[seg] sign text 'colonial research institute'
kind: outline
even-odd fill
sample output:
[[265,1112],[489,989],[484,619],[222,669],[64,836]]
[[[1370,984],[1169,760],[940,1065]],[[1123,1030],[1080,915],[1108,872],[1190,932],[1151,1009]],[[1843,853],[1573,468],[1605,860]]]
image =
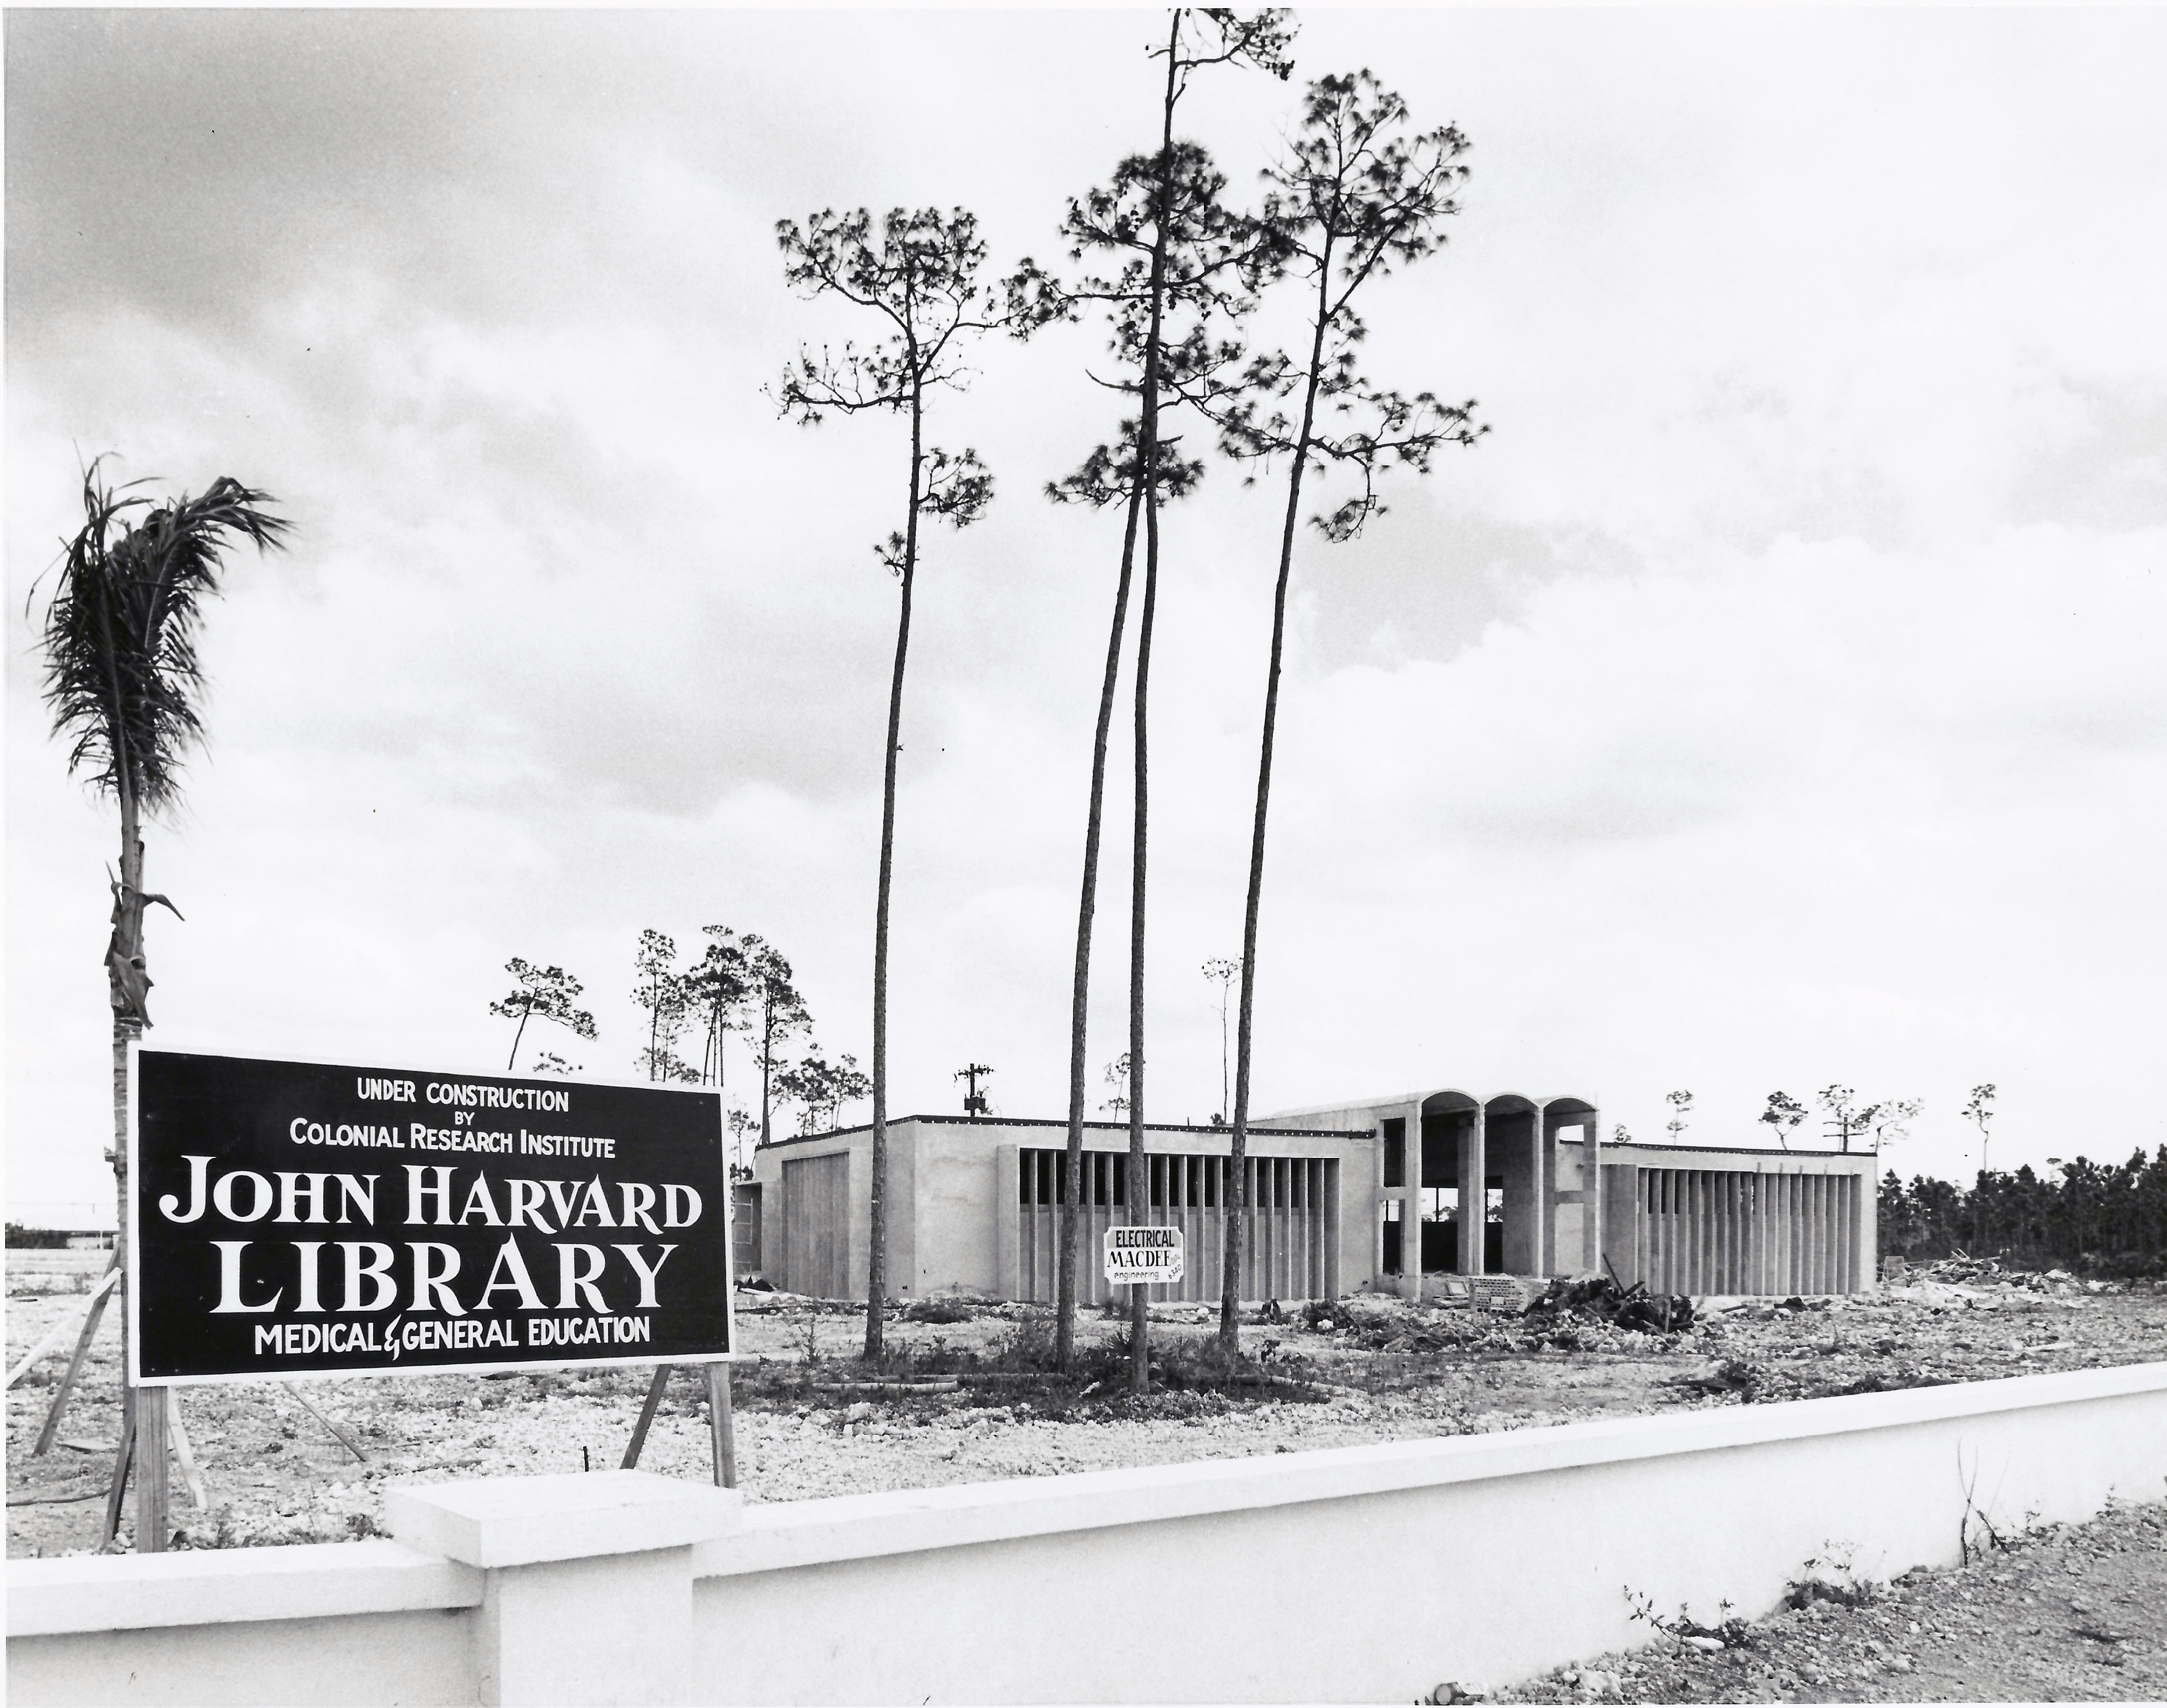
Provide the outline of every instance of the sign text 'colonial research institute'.
[[146,1050],[137,1052],[131,1164],[135,1379],[152,1384],[287,1376],[701,1361],[730,1352],[729,1192],[717,1093],[254,1060]]

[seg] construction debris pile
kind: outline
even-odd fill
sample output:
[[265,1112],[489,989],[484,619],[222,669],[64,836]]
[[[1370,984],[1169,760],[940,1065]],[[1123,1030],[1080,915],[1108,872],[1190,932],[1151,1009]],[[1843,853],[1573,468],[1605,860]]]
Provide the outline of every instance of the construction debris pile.
[[2106,1281],[2082,1279],[2060,1269],[2042,1271],[2007,1267],[1994,1259],[1958,1254],[1914,1267],[1899,1259],[1884,1260],[1884,1280],[1896,1288],[1910,1285],[2011,1288],[2042,1294],[2096,1295],[2127,1290],[2125,1285]]
[[1884,1298],[1942,1311],[1957,1308],[2000,1309],[2079,1308],[2095,1303],[2101,1296],[2157,1290],[2157,1284],[2082,1279],[2060,1270],[2041,1271],[2005,1267],[1994,1260],[1957,1255],[1912,1269],[1898,1260],[1884,1260]]
[[1672,1334],[1691,1328],[1695,1319],[1694,1304],[1688,1296],[1651,1293],[1639,1281],[1623,1288],[1608,1276],[1587,1276],[1553,1280],[1522,1313],[1531,1329],[1550,1329],[1576,1320],[1647,1334]]

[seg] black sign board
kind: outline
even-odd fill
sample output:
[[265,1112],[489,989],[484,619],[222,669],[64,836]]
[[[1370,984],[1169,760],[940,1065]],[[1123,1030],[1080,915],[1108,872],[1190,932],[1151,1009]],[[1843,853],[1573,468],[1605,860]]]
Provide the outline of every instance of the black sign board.
[[712,1361],[732,1351],[730,1201],[718,1095],[712,1092],[237,1058],[138,1049],[131,1142],[132,1379],[153,1385],[325,1374],[387,1374]]

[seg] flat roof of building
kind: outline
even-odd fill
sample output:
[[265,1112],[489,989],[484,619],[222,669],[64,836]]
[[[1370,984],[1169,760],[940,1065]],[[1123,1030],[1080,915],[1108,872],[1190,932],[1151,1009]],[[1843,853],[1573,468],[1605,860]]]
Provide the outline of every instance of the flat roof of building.
[[[1878,1158],[1878,1152],[1714,1145],[1685,1143],[1604,1140],[1602,1149],[1619,1158],[1698,1154],[1861,1160]],[[993,1116],[983,1117],[919,1113],[891,1117],[890,1128],[910,1122],[976,1127],[1040,1128],[1066,1132],[1066,1119]],[[1250,1138],[1306,1138],[1363,1141],[1375,1138],[1370,1131],[1348,1128],[1301,1128],[1275,1126],[1250,1127]],[[773,1138],[765,1148],[774,1149],[797,1143],[871,1132],[870,1122]],[[1231,1133],[1231,1127],[1221,1124],[1147,1122],[1145,1132],[1224,1138]],[[1130,1129],[1126,1121],[1085,1121],[1085,1132],[1127,1133]],[[1559,1134],[1555,1142],[1560,1146],[1580,1146],[1585,1142],[1578,1137]]]
[[[1606,1154],[1694,1153],[1776,1157],[1784,1156],[1859,1159],[1878,1157],[1878,1152],[1863,1150],[1856,1152],[1796,1148],[1769,1148],[1765,1147],[1709,1145],[1688,1143],[1604,1140],[1601,1148]],[[1585,1142],[1581,1138],[1560,1136],[1556,1141],[1560,1145],[1580,1145]]]
[[[909,1122],[980,1127],[1022,1127],[1068,1130],[1068,1120],[993,1116],[982,1117],[916,1114],[890,1117],[890,1128]],[[1250,1138],[1314,1138],[1354,1141],[1372,1140],[1375,1135],[1364,1131],[1253,1127],[1249,1129]],[[775,1138],[764,1148],[778,1148],[787,1145],[871,1132],[869,1122],[846,1127]],[[1230,1125],[1146,1122],[1147,1133],[1187,1133],[1224,1138],[1232,1132]],[[1131,1130],[1128,1122],[1088,1121],[1083,1123],[1086,1132],[1112,1132],[1126,1134]]]

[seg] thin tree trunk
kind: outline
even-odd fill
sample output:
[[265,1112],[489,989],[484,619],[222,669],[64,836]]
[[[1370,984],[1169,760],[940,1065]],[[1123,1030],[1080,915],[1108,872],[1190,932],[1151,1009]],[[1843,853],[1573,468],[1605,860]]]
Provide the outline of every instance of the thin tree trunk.
[[[1130,960],[1128,1215],[1131,1224],[1142,1225],[1151,1220],[1149,1164],[1145,1146],[1145,973],[1148,807],[1148,739],[1147,696],[1158,560],[1158,517],[1148,452],[1144,469],[1146,556],[1144,589],[1139,618],[1137,661],[1134,692],[1134,802]],[[1149,1334],[1147,1287],[1140,1282],[1131,1286],[1131,1390],[1141,1394],[1148,1389]],[[1147,390],[1144,443],[1154,443],[1156,411]]]
[[1078,1289],[1078,1253],[1084,1127],[1086,1102],[1086,1058],[1089,972],[1110,736],[1131,581],[1142,489],[1139,484],[1130,497],[1094,736],[1072,995],[1068,1136],[1063,1165],[1059,1262],[1057,1287],[1056,1362],[1064,1371],[1073,1362]]
[[[1244,920],[1236,1053],[1236,1075],[1219,1332],[1220,1344],[1229,1355],[1238,1350],[1238,1312],[1248,1194],[1244,1165],[1252,1067],[1253,999],[1259,914],[1276,723],[1276,707],[1282,669],[1286,607],[1303,473],[1313,427],[1328,310],[1330,247],[1328,238],[1319,269],[1319,301],[1306,380],[1302,417],[1290,474],[1277,577]],[[1418,1143],[1411,1140],[1411,1154],[1418,1154]]]
[[507,1073],[516,1067],[517,1053],[521,1041],[523,1037],[523,1028],[531,1014],[532,1006],[531,1003],[522,1010],[515,1036],[515,1039],[507,1064]]
[[1221,1005],[1222,1028],[1222,1095],[1220,1115],[1222,1122],[1228,1119],[1230,1099],[1228,1056],[1229,1053],[1227,1001],[1226,989],[1223,983]]
[[762,998],[763,1025],[760,1064],[761,1073],[761,1111],[760,1146],[764,1148],[771,1143],[771,1075],[774,1034],[773,1000],[771,993],[764,990]]
[[887,968],[899,734],[917,545],[922,463],[922,400],[914,387],[912,400],[912,439],[907,529],[903,558],[898,623],[887,719],[877,910],[872,1027],[871,1199],[865,1357],[877,1360],[883,1352],[887,1272]]
[[[1132,863],[1130,992],[1128,1220],[1135,1226],[1150,1222],[1149,1164],[1145,1148],[1145,986],[1148,830],[1148,686],[1158,563],[1158,398],[1169,218],[1168,175],[1172,168],[1172,127],[1179,92],[1179,50],[1182,10],[1176,8],[1170,20],[1161,147],[1154,191],[1154,238],[1149,282],[1149,316],[1143,353],[1138,459],[1146,538],[1145,588],[1139,623],[1134,703]],[[1140,1394],[1148,1389],[1149,1330],[1147,1286],[1135,1283],[1130,1289],[1131,1389]]]
[[[137,1394],[129,1378],[131,1348],[130,1296],[135,1281],[129,1258],[130,1236],[129,1134],[130,1043],[140,1037],[141,1024],[125,1009],[117,979],[111,994],[114,1000],[113,1042],[114,1146],[111,1158],[116,1182],[116,1247],[121,1274],[114,1291],[119,1310],[122,1419],[114,1474],[114,1493],[109,1503],[109,1540],[117,1517],[119,1492],[126,1479],[130,1450],[164,1452],[164,1436],[147,1444],[136,1442]],[[125,961],[142,955],[144,851],[140,835],[139,806],[128,777],[126,755],[119,756],[122,850],[114,947]]]

